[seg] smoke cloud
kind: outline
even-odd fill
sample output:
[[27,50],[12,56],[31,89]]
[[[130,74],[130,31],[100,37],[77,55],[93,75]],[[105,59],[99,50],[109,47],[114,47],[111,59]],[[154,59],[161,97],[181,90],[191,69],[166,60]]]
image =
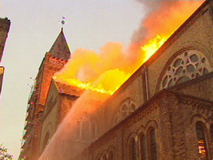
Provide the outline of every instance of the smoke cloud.
[[[167,38],[195,11],[202,2],[202,1],[197,2],[181,1],[144,1],[138,0],[138,2],[146,6],[146,17],[141,22],[140,26],[134,33],[132,37],[132,42],[127,51],[124,51],[122,43],[109,42],[101,48],[99,54],[94,51],[81,48],[77,50],[73,53],[71,58],[62,71],[56,74],[56,80],[69,84],[73,78],[83,82],[90,82],[94,85],[102,85],[104,89],[107,89],[115,91],[144,61],[146,53],[141,51],[141,47],[157,36],[157,38],[161,36]],[[64,119],[56,133],[53,137],[40,159],[40,160],[47,159],[51,159],[64,160],[69,159],[76,154],[81,152],[91,141],[86,145],[82,145],[76,139],[76,126],[75,121],[81,113],[96,114],[102,104],[110,95],[97,93],[86,90],[81,97],[80,97]],[[99,131],[95,138],[102,136],[99,133],[105,133],[105,131]],[[84,130],[86,134],[89,130]]]
[[132,36],[131,41],[132,43],[130,44],[128,52],[135,62],[138,59],[144,59],[144,53],[141,54],[141,46],[145,45],[146,44],[152,39],[154,39],[158,34],[162,37],[166,37],[166,39],[176,30],[177,30],[184,21],[200,6],[203,1],[184,1],[172,0],[168,1],[156,0],[147,1],[149,0],[135,0],[145,6],[145,17],[142,19],[138,29],[135,30]]
[[[132,36],[132,40],[127,50],[124,50],[123,45],[118,42],[108,42],[100,49],[99,53],[92,50],[83,49],[83,48],[78,49],[73,53],[71,58],[62,71],[56,74],[56,80],[73,85],[72,80],[76,79],[84,83],[88,83],[88,82],[92,85],[99,86],[102,90],[106,90],[112,93],[119,88],[122,83],[126,81],[133,72],[147,60],[155,50],[150,53],[140,48],[151,41],[149,40],[155,39],[154,43],[157,43],[156,48],[160,47],[165,40],[193,13],[203,1],[148,1],[138,0],[136,1],[146,6],[144,12],[146,16],[142,19],[139,27],[135,31]],[[100,84],[97,84],[97,79]]]

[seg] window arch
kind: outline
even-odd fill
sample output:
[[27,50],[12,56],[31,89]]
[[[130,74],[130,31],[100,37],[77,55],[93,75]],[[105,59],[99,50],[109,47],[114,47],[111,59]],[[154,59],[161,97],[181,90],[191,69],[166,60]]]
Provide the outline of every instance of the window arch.
[[213,151],[213,124],[211,124],[210,129],[211,142],[211,143],[212,153]]
[[135,138],[131,138],[130,143],[130,147],[129,145],[130,149],[129,147],[130,153],[130,159],[133,160],[137,160],[137,144],[135,140]]
[[146,160],[147,159],[146,152],[146,141],[144,133],[143,135],[142,133],[139,139],[140,139],[140,152],[141,158],[142,160]]
[[204,131],[204,127],[202,123],[201,122],[197,122],[196,125],[197,140],[198,142],[198,149],[199,155],[202,160],[207,160],[208,158],[207,149],[206,136]]
[[111,150],[108,155],[108,160],[113,160],[113,152]]
[[43,146],[43,151],[45,149],[48,144],[50,140],[50,134],[51,133],[47,132],[44,139]]
[[107,155],[104,155],[102,158],[102,160],[107,160]]
[[114,125],[115,125],[125,118],[126,117],[132,113],[137,109],[137,107],[132,99],[128,98],[124,100],[124,102],[123,100],[119,106],[120,106],[120,107],[116,114],[114,118],[114,122],[113,120]]
[[148,159],[153,160],[157,160],[158,159],[157,156],[157,147],[156,138],[155,129],[154,128],[150,128],[149,131],[148,136],[149,134],[149,144],[148,142],[149,148],[149,156],[150,158]]
[[96,157],[99,157],[95,159],[100,160],[114,160],[114,154],[112,150],[111,149],[113,148],[108,149],[106,152],[106,150],[101,154]]
[[95,119],[91,117],[92,116],[86,113],[81,114],[77,119],[76,122],[76,140],[78,140],[87,141],[92,140],[96,138],[97,129],[97,125]]
[[161,89],[173,86],[174,85],[179,84],[186,81],[196,78],[200,76],[208,73],[211,71],[212,71],[210,64],[204,54],[197,50],[188,50],[184,52],[183,52],[177,56],[176,57],[165,69],[163,76],[162,76],[160,88]]

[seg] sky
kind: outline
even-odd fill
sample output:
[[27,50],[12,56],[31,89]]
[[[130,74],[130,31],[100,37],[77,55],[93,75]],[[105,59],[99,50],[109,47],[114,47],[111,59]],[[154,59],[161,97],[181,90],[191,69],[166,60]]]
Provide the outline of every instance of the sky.
[[133,33],[139,26],[141,19],[144,15],[144,6],[139,3],[135,0],[35,0],[0,0],[0,18],[8,17],[11,21],[11,25],[4,52],[1,64],[6,68],[3,82],[3,86],[0,101],[0,143],[7,147],[10,153],[14,155],[14,159],[18,158],[20,151],[26,112],[28,98],[30,94],[30,90],[35,78],[42,60],[46,52],[48,52],[61,30],[61,22],[63,15],[65,18],[64,32],[71,51],[72,52],[79,48],[91,49],[97,51],[108,42],[122,42],[126,47],[130,44]]

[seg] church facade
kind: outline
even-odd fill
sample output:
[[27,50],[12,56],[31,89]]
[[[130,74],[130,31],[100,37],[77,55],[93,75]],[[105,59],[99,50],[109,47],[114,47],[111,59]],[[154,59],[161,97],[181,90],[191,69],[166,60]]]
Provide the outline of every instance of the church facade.
[[[142,159],[155,160],[160,159],[165,160],[182,159],[201,160],[209,160],[213,158],[213,44],[212,40],[213,34],[213,1],[206,1],[198,9],[164,44],[157,52],[134,73],[118,90],[94,111],[90,112],[86,110],[78,110],[74,108],[75,105],[82,96],[86,96],[90,94],[75,87],[65,85],[57,82],[52,79],[53,74],[50,70],[56,71],[60,69],[57,65],[63,66],[66,62],[68,57],[63,59],[65,52],[61,52],[58,57],[52,52],[47,53],[42,66],[46,65],[50,67],[45,69],[37,75],[46,74],[50,77],[42,80],[37,79],[37,85],[34,89],[29,103],[26,130],[24,137],[25,141],[20,159],[39,159],[44,160],[48,159],[55,160],[65,159],[74,160],[137,160]],[[82,102],[84,105],[96,107],[100,99]],[[63,119],[70,119],[69,123],[64,123]],[[70,110],[73,115],[66,115]],[[60,135],[62,131],[68,131]],[[52,57],[53,61],[49,61]],[[60,62],[63,61],[63,65]]]

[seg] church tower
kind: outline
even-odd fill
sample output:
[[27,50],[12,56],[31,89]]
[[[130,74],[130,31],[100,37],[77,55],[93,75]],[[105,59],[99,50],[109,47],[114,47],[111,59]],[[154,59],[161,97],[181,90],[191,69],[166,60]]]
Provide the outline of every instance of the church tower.
[[53,75],[57,72],[62,69],[69,59],[71,54],[62,28],[56,40],[51,48],[49,52],[46,53],[44,58],[41,64],[33,86],[32,89],[31,94],[29,98],[27,110],[26,123],[24,130],[22,149],[19,159],[32,160],[37,160],[39,155],[39,146],[41,131],[41,117],[45,107],[45,103],[47,98],[47,96],[52,79]]

